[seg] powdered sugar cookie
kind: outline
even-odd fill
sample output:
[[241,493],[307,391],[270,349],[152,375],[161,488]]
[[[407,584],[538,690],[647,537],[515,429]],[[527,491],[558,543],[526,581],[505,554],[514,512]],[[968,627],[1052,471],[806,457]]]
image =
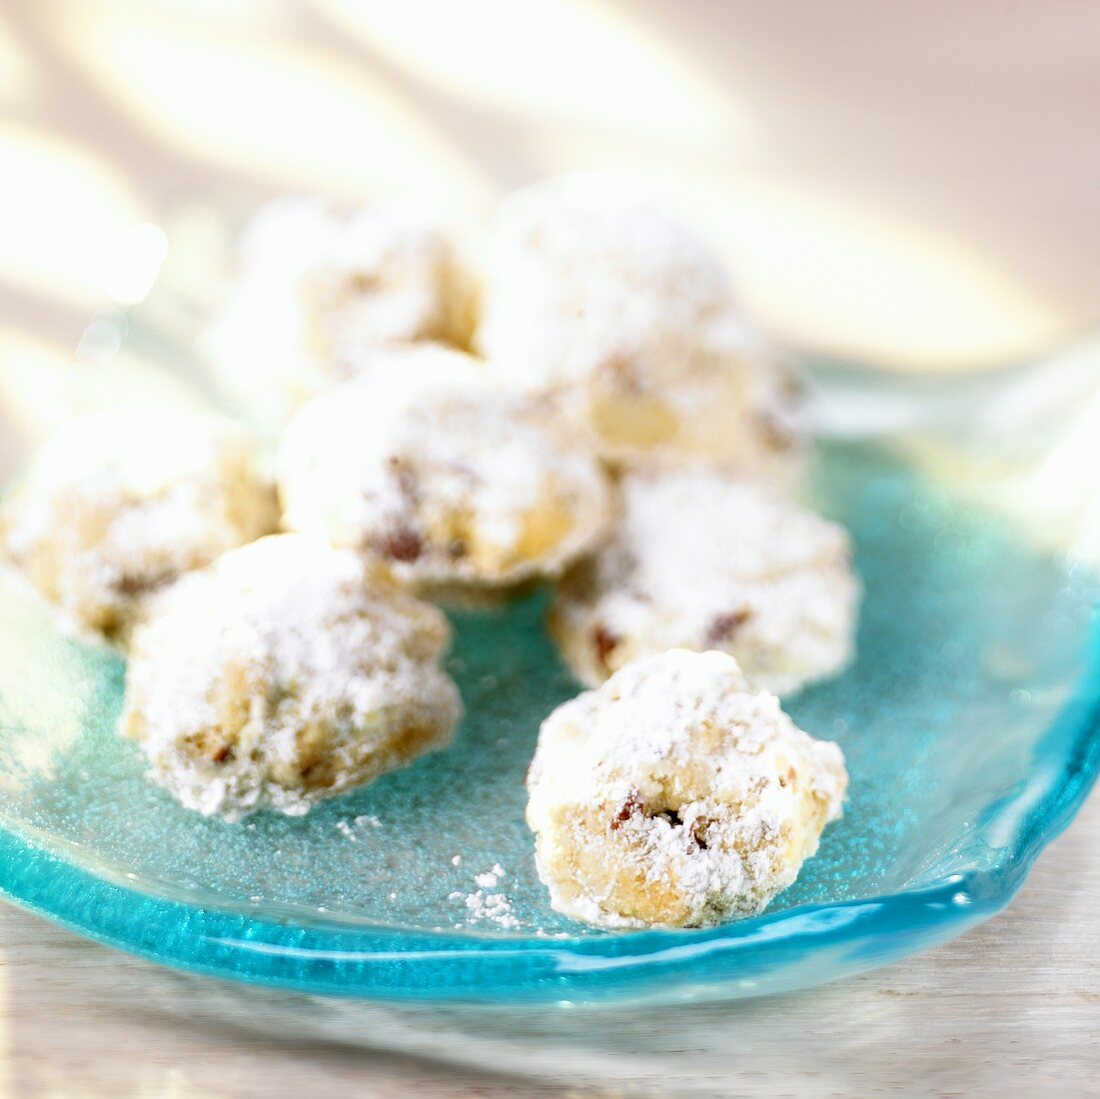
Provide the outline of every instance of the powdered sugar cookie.
[[671,220],[626,198],[613,179],[581,175],[552,180],[514,194],[500,209],[487,246],[481,316],[475,339],[479,350],[505,367],[505,377],[515,386],[553,395],[566,412],[591,431],[603,455],[618,464],[703,458],[767,477],[789,477],[798,464],[805,433],[798,386],[736,312],[723,263],[713,249]]
[[800,507],[718,472],[698,468],[626,475],[620,485],[620,512],[614,535],[593,558],[578,565],[563,581],[551,613],[551,630],[578,678],[592,686],[635,658],[674,647],[723,650],[735,656],[752,686],[783,694],[841,670],[851,658],[859,589],[850,565],[850,541],[842,528]]
[[598,462],[569,427],[550,416],[538,400],[495,387],[486,367],[467,355],[427,345],[389,351],[359,378],[319,397],[297,415],[287,431],[280,449],[278,477],[286,527],[323,536],[336,545],[356,548],[387,562],[403,581],[433,584],[509,584],[534,575],[554,575],[601,536],[608,516],[609,490]]
[[277,535],[226,554],[208,568],[188,576],[159,597],[134,635],[121,730],[139,743],[152,765],[152,777],[190,809],[234,820],[263,807],[294,815],[304,813],[316,802],[365,783],[449,742],[461,710],[456,687],[439,665],[449,640],[449,628],[441,612],[396,590],[384,575],[375,575],[359,557],[297,535]]
[[90,414],[70,421],[49,438],[32,461],[26,477],[4,509],[0,523],[5,550],[41,592],[77,622],[112,637],[123,638],[150,594],[188,571],[203,566],[223,552],[275,530],[277,514],[273,485],[259,469],[249,437],[227,420],[137,405]]
[[339,205],[312,198],[284,198],[268,204],[252,219],[241,241],[238,276],[226,309],[209,334],[209,349],[222,377],[245,405],[271,426],[282,426],[292,411],[323,388],[356,372],[364,353],[388,344],[430,340],[466,344],[472,324],[471,283],[446,232],[424,215],[395,206]]
[[750,691],[734,659],[724,653],[675,650],[626,665],[601,687],[560,706],[544,721],[528,778],[528,823],[535,833],[538,870],[556,910],[577,919],[606,927],[703,926],[757,913],[794,881],[804,861],[815,853],[825,824],[839,818],[848,780],[842,754],[835,744],[816,740],[792,724],[773,695]]

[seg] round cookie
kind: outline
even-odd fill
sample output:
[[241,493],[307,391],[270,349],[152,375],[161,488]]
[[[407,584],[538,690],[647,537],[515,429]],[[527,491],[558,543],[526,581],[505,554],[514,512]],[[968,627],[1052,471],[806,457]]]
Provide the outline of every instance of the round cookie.
[[388,344],[433,340],[465,345],[472,326],[472,286],[450,239],[441,228],[422,214],[396,206],[339,205],[314,198],[283,198],[270,203],[256,214],[244,233],[239,250],[237,277],[226,308],[208,335],[208,349],[228,388],[268,426],[281,427],[296,408],[327,386],[355,373],[366,353]]
[[565,411],[591,431],[604,458],[625,466],[701,458],[762,476],[790,478],[799,466],[806,432],[799,385],[737,314],[723,262],[713,249],[677,224],[627,197],[611,177],[580,175],[552,180],[516,193],[503,204],[492,227],[484,267],[481,317],[474,341],[481,353],[505,366],[505,377],[517,387],[552,394]]
[[317,802],[363,784],[449,742],[462,708],[456,687],[439,665],[451,635],[443,614],[394,588],[384,573],[375,573],[357,556],[298,535],[277,535],[228,553],[205,570],[189,575],[160,596],[134,634],[121,732],[139,743],[152,765],[152,777],[188,808],[233,821],[265,807],[290,815],[304,814]]
[[604,927],[709,926],[730,918],[754,915],[794,881],[805,859],[815,854],[825,824],[839,818],[848,781],[842,753],[836,744],[816,740],[793,725],[772,695],[750,691],[734,659],[724,653],[675,650],[628,664],[603,685],[560,706],[544,721],[528,777],[528,823],[536,835],[536,865],[556,911]]
[[592,558],[581,563],[563,579],[550,615],[550,629],[579,680],[592,687],[635,658],[677,647],[699,651],[718,649],[734,655],[752,686],[785,695],[808,683],[837,673],[851,660],[860,588],[850,566],[850,541],[843,528],[753,485],[712,470],[695,468],[624,475],[620,483],[619,517],[613,536]]
[[229,550],[275,530],[278,516],[273,486],[260,470],[251,441],[236,425],[218,418],[134,404],[71,419],[42,445],[0,517],[0,534],[7,553],[35,586],[77,623],[117,639],[123,639],[151,593]]
[[325,537],[335,545],[355,548],[388,563],[402,581],[432,585],[506,585],[537,575],[554,575],[602,536],[608,516],[610,488],[596,458],[582,445],[572,429],[547,412],[540,400],[495,386],[486,366],[468,356],[432,345],[389,350],[358,378],[317,397],[290,423],[279,452],[278,477],[285,527]]

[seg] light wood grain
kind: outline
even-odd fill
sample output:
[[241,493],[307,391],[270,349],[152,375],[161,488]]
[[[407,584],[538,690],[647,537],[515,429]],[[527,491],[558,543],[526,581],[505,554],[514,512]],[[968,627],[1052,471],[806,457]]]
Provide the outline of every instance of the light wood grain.
[[767,1000],[655,1010],[475,1010],[361,1004],[259,990],[167,971],[75,937],[14,908],[0,907],[0,954],[2,982],[0,1082],[3,1096],[123,1096],[287,1099],[335,1094],[372,1097],[631,1096],[1031,1095],[1056,1089],[1066,1096],[1100,1095],[1100,843],[1100,797],[1091,800],[1072,829],[1046,853],[1010,910],[959,940],[889,968],[821,989]]

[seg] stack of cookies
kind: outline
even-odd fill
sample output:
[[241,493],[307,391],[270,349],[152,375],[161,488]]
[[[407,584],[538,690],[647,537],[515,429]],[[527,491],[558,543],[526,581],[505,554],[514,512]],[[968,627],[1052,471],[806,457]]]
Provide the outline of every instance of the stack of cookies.
[[538,867],[555,909],[602,926],[699,926],[758,911],[796,876],[829,821],[839,817],[847,783],[841,751],[796,729],[776,699],[842,670],[851,659],[859,593],[846,532],[792,501],[810,450],[802,387],[738,311],[721,258],[702,240],[601,177],[565,177],[511,195],[486,228],[477,256],[465,257],[442,226],[410,210],[282,199],[259,213],[244,235],[231,292],[206,344],[252,435],[231,419],[136,406],[72,420],[43,445],[0,515],[0,536],[13,562],[72,621],[129,651],[123,731],[145,750],[153,777],[189,808],[234,821],[262,808],[294,815],[449,742],[462,714],[457,690],[442,667],[450,628],[435,603],[505,601],[534,583],[556,586],[547,628],[586,691],[546,717],[528,781]]

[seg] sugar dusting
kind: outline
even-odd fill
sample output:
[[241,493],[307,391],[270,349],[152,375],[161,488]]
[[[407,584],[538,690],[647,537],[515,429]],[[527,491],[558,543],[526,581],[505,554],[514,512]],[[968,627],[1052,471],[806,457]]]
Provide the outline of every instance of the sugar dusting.
[[490,236],[483,313],[477,337],[481,351],[507,365],[524,384],[549,388],[584,379],[609,358],[629,352],[634,358],[651,348],[680,344],[728,305],[729,287],[722,261],[707,244],[643,203],[628,203],[614,181],[591,175],[561,177],[513,194],[500,208]]

